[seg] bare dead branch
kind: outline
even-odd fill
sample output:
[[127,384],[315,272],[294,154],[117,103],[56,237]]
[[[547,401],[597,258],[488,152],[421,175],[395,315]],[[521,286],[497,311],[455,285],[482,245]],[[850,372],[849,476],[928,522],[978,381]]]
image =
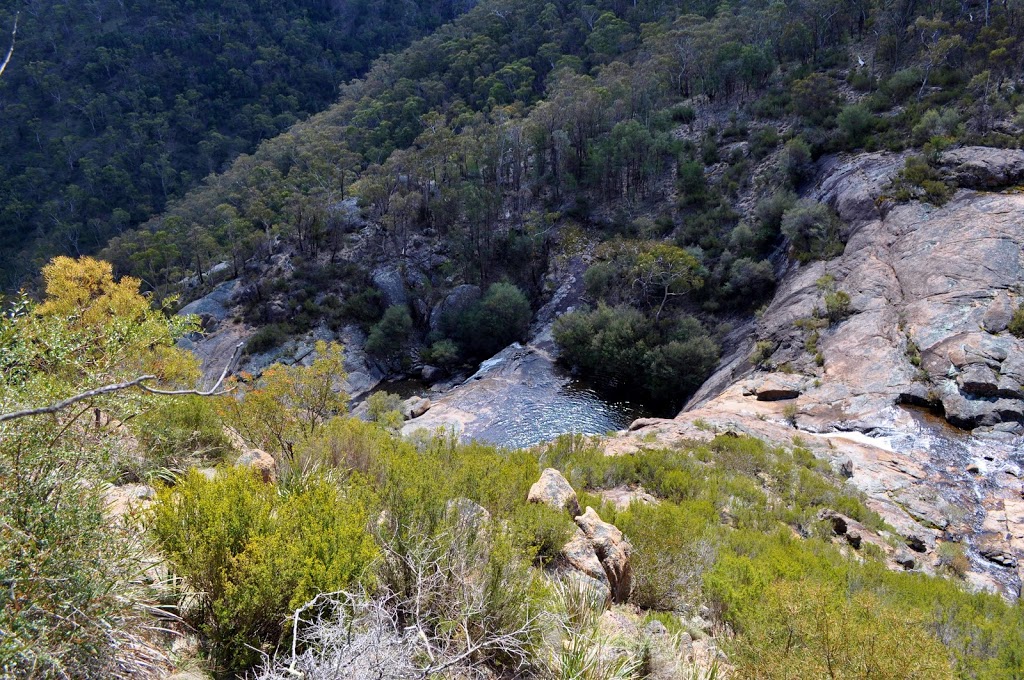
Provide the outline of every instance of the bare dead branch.
[[14,49],[18,20],[21,13],[16,13],[11,36],[11,43],[6,55],[2,63],[0,63],[0,76],[2,76],[12,57]]
[[0,414],[0,422],[26,417],[56,413],[74,404],[107,394],[137,387],[149,393],[164,396],[194,395],[203,397],[216,396],[228,393],[232,389],[218,391],[243,347],[243,343],[239,343],[217,381],[209,390],[161,390],[145,386],[145,382],[158,379],[156,375],[144,375],[129,381],[111,384],[83,392],[51,405],[32,409],[25,409],[4,414]]

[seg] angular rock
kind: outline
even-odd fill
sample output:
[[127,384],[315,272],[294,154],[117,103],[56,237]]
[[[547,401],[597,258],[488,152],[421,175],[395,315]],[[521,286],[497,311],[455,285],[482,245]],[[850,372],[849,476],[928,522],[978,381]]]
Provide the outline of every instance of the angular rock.
[[993,370],[986,365],[980,364],[972,364],[958,376],[957,382],[961,389],[969,394],[984,397],[996,396],[999,390],[999,379]]
[[979,551],[980,555],[987,560],[1005,568],[1016,568],[1018,565],[1018,561],[1011,553],[995,548],[984,548]]
[[559,471],[553,468],[548,468],[543,471],[539,480],[532,485],[528,493],[528,502],[544,504],[556,509],[568,511],[573,516],[578,515],[580,511],[576,493],[572,487]]
[[986,311],[982,319],[982,327],[989,333],[997,334],[1006,330],[1012,317],[1014,309],[1006,291],[1000,291],[993,300]]
[[618,603],[625,602],[629,596],[631,585],[631,557],[632,547],[617,527],[602,520],[592,508],[588,507],[584,514],[575,518],[576,523],[581,529],[592,546],[605,571],[611,590],[612,601]]
[[916,560],[912,554],[905,550],[898,550],[894,556],[893,559],[896,564],[907,570],[911,570],[915,568],[916,564]]
[[758,401],[769,401],[790,400],[799,397],[803,390],[803,380],[799,377],[782,374],[772,374],[761,383],[753,387],[752,391]]
[[561,554],[569,565],[574,569],[605,586],[606,588],[610,588],[608,577],[602,564],[596,553],[595,549],[582,530],[578,529],[570,540],[562,549]]
[[478,532],[490,522],[491,516],[488,510],[482,506],[469,499],[460,497],[449,500],[446,505],[445,513],[448,518],[454,521],[459,528],[468,529]]

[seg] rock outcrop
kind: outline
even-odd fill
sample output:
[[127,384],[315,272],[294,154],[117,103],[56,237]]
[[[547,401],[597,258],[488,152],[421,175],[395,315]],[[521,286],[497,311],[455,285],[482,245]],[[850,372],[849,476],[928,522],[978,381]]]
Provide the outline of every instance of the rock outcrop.
[[566,511],[573,517],[580,514],[580,510],[575,490],[558,470],[552,468],[548,468],[543,471],[539,480],[532,485],[528,493],[528,502],[545,504],[553,508]]
[[576,517],[575,521],[596,555],[603,569],[610,588],[612,601],[618,603],[625,602],[629,596],[632,579],[630,556],[633,548],[618,528],[608,522],[604,522],[592,508],[588,507],[584,514]]
[[[1024,555],[1024,490],[1019,473],[1019,451],[1024,450],[1024,342],[1006,330],[1014,310],[1024,301],[1024,193],[990,191],[1024,182],[1024,151],[966,148],[946,153],[941,162],[948,177],[962,188],[942,207],[914,202],[897,205],[886,196],[891,178],[903,167],[905,155],[877,153],[823,159],[811,196],[832,206],[840,215],[847,244],[844,253],[831,261],[787,265],[777,292],[748,337],[674,420],[649,419],[636,423],[629,434],[608,443],[610,453],[623,453],[689,438],[704,439],[726,431],[748,434],[786,445],[795,437],[867,495],[867,503],[895,530],[902,548],[883,547],[891,564],[932,572],[937,564],[936,546],[944,540],[965,544],[972,567],[966,578],[974,586],[1018,596]],[[827,320],[821,279],[850,295],[850,317]],[[838,540],[851,545],[875,542],[868,532],[845,518],[845,530],[833,519]],[[759,341],[776,349],[757,367],[749,359]]]

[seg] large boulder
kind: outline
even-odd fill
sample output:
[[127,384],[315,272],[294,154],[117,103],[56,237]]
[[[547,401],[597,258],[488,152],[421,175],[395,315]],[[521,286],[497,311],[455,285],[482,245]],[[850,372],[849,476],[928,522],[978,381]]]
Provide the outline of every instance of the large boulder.
[[432,332],[440,331],[444,320],[455,316],[464,311],[481,298],[482,292],[480,286],[464,284],[456,287],[442,300],[434,306],[429,317],[429,325]]
[[371,279],[374,286],[381,294],[384,301],[387,306],[407,304],[408,299],[402,274],[397,269],[388,267],[376,269],[372,274]]
[[403,402],[401,409],[404,418],[408,420],[421,416],[431,408],[431,399],[419,396],[413,396]]
[[237,460],[237,465],[248,467],[257,472],[265,483],[276,483],[278,470],[276,461],[270,454],[260,449],[246,449]]
[[618,528],[608,522],[604,522],[592,508],[588,507],[585,513],[575,518],[575,522],[592,546],[603,568],[610,586],[612,601],[618,603],[625,602],[628,598],[631,586],[631,558],[632,547]]
[[577,529],[576,533],[562,549],[562,556],[571,568],[577,571],[599,583],[610,592],[610,584],[603,565],[596,553],[595,548],[581,529]]
[[528,502],[544,504],[556,509],[568,511],[572,516],[578,515],[580,511],[576,493],[569,483],[557,469],[548,468],[543,471],[539,480],[532,485],[528,493]]

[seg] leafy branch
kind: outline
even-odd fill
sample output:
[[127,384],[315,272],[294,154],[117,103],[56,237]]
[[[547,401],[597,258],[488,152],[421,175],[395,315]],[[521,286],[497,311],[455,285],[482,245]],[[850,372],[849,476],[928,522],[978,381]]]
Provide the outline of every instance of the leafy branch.
[[228,393],[231,389],[222,390],[218,391],[240,353],[244,343],[238,343],[233,353],[215,384],[208,390],[202,391],[193,389],[179,390],[163,390],[150,387],[144,383],[157,379],[156,375],[144,375],[125,382],[110,384],[80,393],[66,399],[47,406],[16,411],[0,415],[0,422],[8,421],[25,417],[55,413],[75,404],[84,401],[103,395],[137,387],[146,392],[157,395],[166,396],[194,395],[203,397],[216,396]]

